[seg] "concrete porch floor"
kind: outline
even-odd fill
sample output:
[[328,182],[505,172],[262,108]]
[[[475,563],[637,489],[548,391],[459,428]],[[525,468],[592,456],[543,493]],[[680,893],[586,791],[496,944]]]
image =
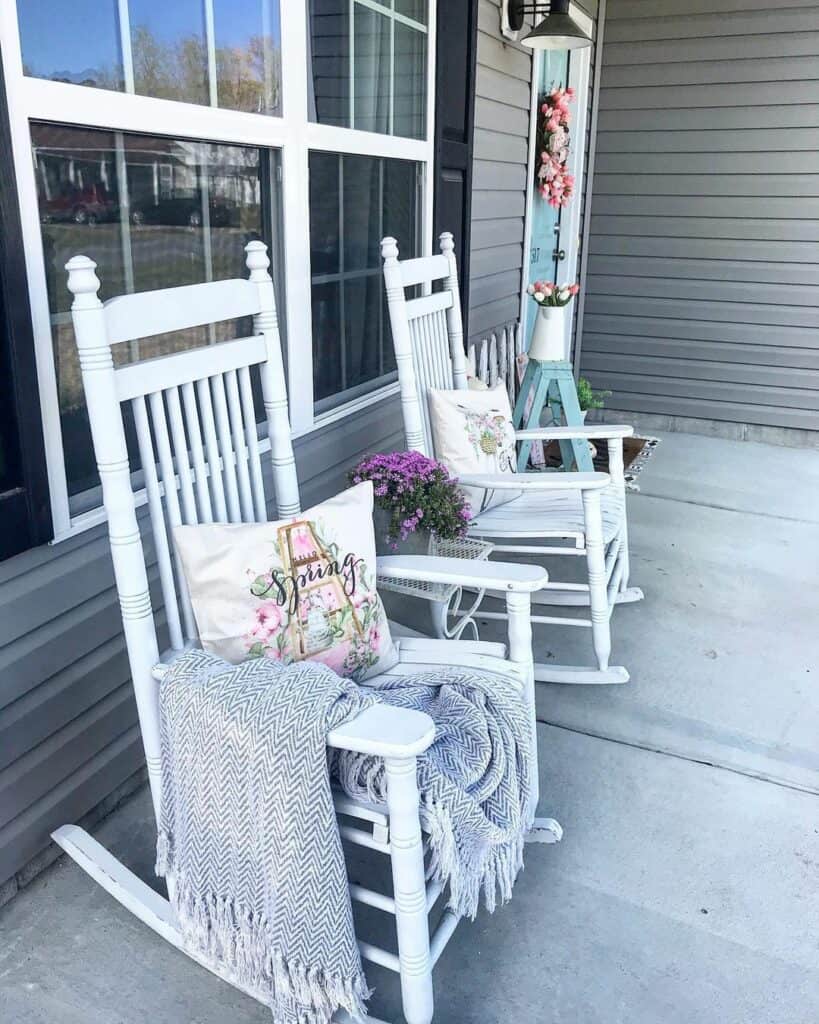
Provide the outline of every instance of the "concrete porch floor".
[[[816,653],[819,616],[819,452],[669,433],[640,477],[641,493],[629,496],[634,583],[645,588],[646,602],[615,610],[615,662],[627,665],[633,680],[620,688],[538,686],[542,811],[560,819],[566,836],[558,847],[531,847],[511,905],[460,926],[436,969],[436,1021],[449,1024],[811,1024],[819,1019],[819,662]],[[269,1020],[268,1011],[224,985],[155,937],[64,857],[0,912],[0,1022],[22,1024],[246,1024]],[[100,826],[97,838],[147,880],[151,878],[153,827],[147,793],[141,793]],[[571,629],[569,637],[537,633],[537,660],[586,661],[590,647],[585,631]],[[398,985],[394,976],[368,966],[375,1015],[400,1020]]]

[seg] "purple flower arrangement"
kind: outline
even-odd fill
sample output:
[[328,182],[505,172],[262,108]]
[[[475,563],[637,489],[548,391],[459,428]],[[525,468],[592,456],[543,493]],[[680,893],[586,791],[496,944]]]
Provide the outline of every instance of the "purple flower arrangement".
[[414,450],[366,456],[350,473],[350,481],[354,484],[369,480],[373,482],[376,505],[391,515],[387,541],[394,547],[418,529],[426,530],[439,539],[454,539],[464,536],[472,513],[463,493],[444,465]]

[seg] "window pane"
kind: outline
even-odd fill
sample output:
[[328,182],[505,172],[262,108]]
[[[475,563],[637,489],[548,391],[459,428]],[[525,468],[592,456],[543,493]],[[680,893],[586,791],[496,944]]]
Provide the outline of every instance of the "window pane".
[[213,0],[216,74],[219,107],[280,116],[282,112],[281,99],[281,39],[279,3],[268,0]]
[[415,138],[420,138],[424,136],[425,115],[426,35],[397,22],[395,28],[394,135]]
[[[277,155],[245,147],[202,143],[46,124],[33,124],[32,135],[69,494],[76,495],[97,484],[80,374],[69,313],[71,296],[66,287],[64,265],[74,255],[81,252],[97,261],[103,300],[119,294],[240,276],[244,273],[244,244],[267,234],[262,213],[264,194],[271,195],[275,180]],[[117,364],[206,344],[247,331],[247,325],[227,324],[125,343],[114,350]]]
[[17,5],[24,73],[31,76],[115,90],[124,89],[119,26],[116,0],[77,0],[69,4],[62,0],[19,0]]
[[367,157],[346,155],[342,162],[343,256],[345,272],[379,266],[380,241],[383,236],[381,229],[382,206],[381,199],[383,161]]
[[390,134],[390,19],[367,8],[353,4],[354,30],[354,71],[350,87],[353,95],[353,127],[360,130]]
[[[25,74],[121,91],[129,89],[124,71],[123,41],[133,69],[133,91],[141,95],[266,114],[281,115],[281,73],[279,0],[178,0],[168,4],[153,0],[127,0],[127,21],[120,25],[117,0],[78,0],[69,4],[59,0],[17,0]],[[212,11],[211,32],[205,12]]]
[[340,284],[337,280],[326,284],[314,284],[312,291],[313,359],[314,388],[316,399],[323,398],[336,392],[344,371],[342,365],[342,347],[337,344],[327,344],[326,340],[338,334],[341,318]]
[[380,239],[386,234],[395,234],[405,257],[418,255],[418,165],[405,161],[326,153],[310,153],[311,212],[311,242],[314,373],[314,393],[319,411],[381,386],[394,378],[395,364],[387,320],[380,259]]
[[340,267],[340,250],[341,246],[339,202],[341,165],[337,154],[316,152],[310,155],[309,172],[310,198],[311,266],[313,276],[338,273]]
[[208,65],[203,4],[198,0],[177,0],[172,4],[159,4],[154,0],[129,0],[130,28],[135,92],[142,95],[200,104],[208,104]]
[[348,14],[349,0],[310,0],[309,14],[312,75],[307,85],[311,88],[310,99],[310,120],[329,125],[348,126],[350,122],[349,98],[350,92]]
[[390,0],[310,0],[311,88],[311,118],[321,123],[421,139],[426,134],[426,63],[427,59],[426,0],[404,5],[418,18],[418,24],[411,24],[394,15],[404,13],[397,4],[393,11]]
[[428,5],[427,0],[394,0],[395,10],[399,13],[424,24],[427,24],[427,9]]

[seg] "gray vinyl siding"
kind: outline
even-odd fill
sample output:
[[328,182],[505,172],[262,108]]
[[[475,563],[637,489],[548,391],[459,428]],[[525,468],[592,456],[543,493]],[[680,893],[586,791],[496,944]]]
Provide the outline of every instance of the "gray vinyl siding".
[[581,370],[595,386],[611,389],[610,409],[772,426],[819,429],[819,74],[819,1],[791,0],[781,8],[755,0],[608,0],[601,86]]
[[[0,565],[0,887],[49,844],[50,831],[62,824],[78,820],[142,767],[143,757],[105,530],[97,528],[69,541],[32,550]],[[393,397],[352,418],[341,421],[296,442],[303,501],[305,507],[345,487],[345,472],[363,452],[402,445],[398,400]],[[155,608],[161,607],[157,575],[146,543]]]
[[479,0],[479,15],[476,80],[470,284],[469,336],[479,339],[519,319],[526,199],[532,60],[530,51],[502,37],[500,29],[500,9],[498,0]]

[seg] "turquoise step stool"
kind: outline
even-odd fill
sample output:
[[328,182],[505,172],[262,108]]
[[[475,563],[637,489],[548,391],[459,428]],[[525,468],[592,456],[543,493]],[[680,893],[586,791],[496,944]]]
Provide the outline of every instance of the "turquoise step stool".
[[[542,361],[529,359],[512,416],[515,429],[535,429],[540,426],[544,406],[548,405],[551,418],[542,426],[583,426],[583,417],[579,405],[573,371],[570,363],[561,361]],[[569,439],[559,441],[563,470],[570,470],[575,467],[582,472],[593,472],[593,465],[588,443],[585,439]],[[533,442],[525,441],[521,443],[517,466],[518,472],[525,472]],[[533,399],[527,416],[525,411],[530,395]]]

